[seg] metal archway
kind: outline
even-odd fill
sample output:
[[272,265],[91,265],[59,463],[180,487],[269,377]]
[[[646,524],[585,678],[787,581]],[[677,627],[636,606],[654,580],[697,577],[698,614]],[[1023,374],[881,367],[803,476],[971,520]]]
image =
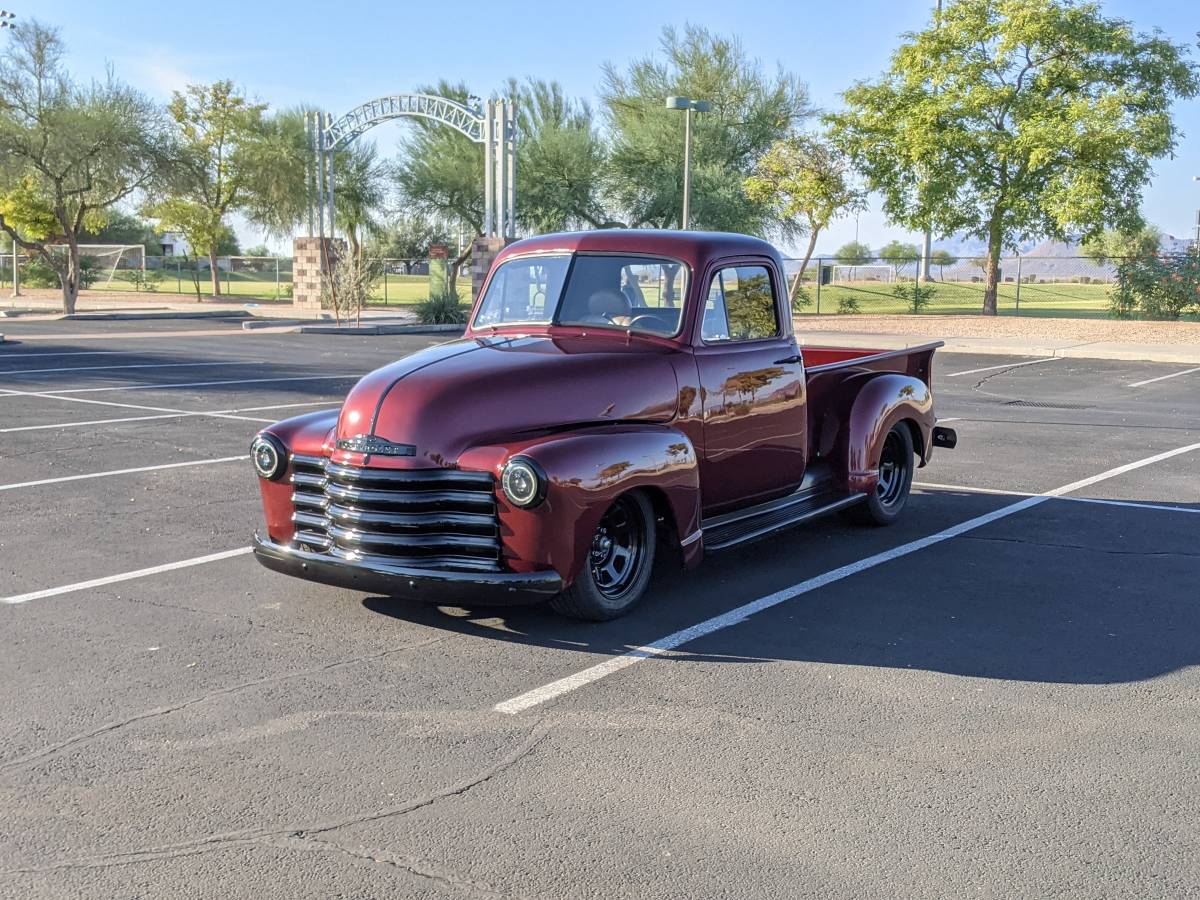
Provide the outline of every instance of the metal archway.
[[482,109],[474,109],[444,97],[421,94],[399,94],[379,98],[360,105],[336,120],[328,113],[316,112],[306,115],[306,129],[312,153],[312,162],[308,176],[309,209],[308,222],[309,235],[327,236],[334,237],[334,154],[375,125],[395,118],[418,117],[436,121],[453,128],[484,147],[485,212],[483,229],[486,237],[515,238],[516,121],[513,101],[506,99],[484,101]]

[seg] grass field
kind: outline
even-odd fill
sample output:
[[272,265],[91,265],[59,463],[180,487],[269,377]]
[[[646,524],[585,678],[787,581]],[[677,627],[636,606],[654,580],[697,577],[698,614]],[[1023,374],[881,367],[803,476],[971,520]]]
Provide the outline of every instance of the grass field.
[[[1002,315],[1103,318],[1108,316],[1110,286],[1101,284],[1061,283],[1021,284],[1018,303],[1017,286],[1009,282],[998,287],[998,312]],[[857,301],[861,314],[910,314],[906,303],[891,294],[895,284],[876,282],[855,282],[820,286],[819,300],[814,284],[805,285],[811,302],[800,311],[805,314],[838,314],[841,303],[850,299]],[[954,282],[935,284],[936,294],[922,312],[926,314],[978,314],[982,308],[984,288],[981,283]]]
[[[1003,283],[998,290],[998,311],[1000,315],[1067,318],[1107,318],[1111,285],[1052,282],[1020,285],[1019,303],[1016,283]],[[906,304],[892,294],[894,283],[867,281],[822,285],[818,297],[816,286],[810,281],[805,284],[811,302],[796,311],[803,315],[836,315],[841,301],[854,298],[862,314],[911,314]],[[278,287],[273,272],[242,272],[222,273],[222,292],[232,299],[268,301],[278,298],[285,301],[290,295],[290,271],[281,271]],[[936,294],[922,313],[936,315],[976,315],[982,310],[983,283],[961,282],[936,283]],[[371,305],[415,305],[428,297],[428,276],[390,274],[377,278],[372,290]],[[195,290],[188,277],[177,278],[174,272],[165,272],[155,286],[157,292],[190,294]],[[135,290],[135,272],[120,271],[107,284],[103,279],[92,286],[93,290]],[[461,277],[456,287],[464,302],[470,302],[470,281]],[[659,305],[655,285],[643,285],[643,292],[649,305]],[[209,297],[208,281],[201,281],[201,295]],[[1196,320],[1197,316],[1184,316],[1185,320]]]
[[[291,290],[290,271],[283,271],[277,284],[273,272],[221,272],[221,290],[224,295],[234,299],[261,300],[288,299]],[[371,295],[370,303],[382,305],[411,305],[427,299],[429,282],[428,275],[402,275],[390,273],[375,280]],[[141,284],[140,290],[146,292],[191,294],[195,292],[195,285],[187,273],[177,276],[175,272],[165,271],[159,280],[152,283],[154,291],[147,291],[151,285]],[[120,271],[109,281],[103,278],[91,286],[92,290],[132,291],[138,288],[135,272]],[[461,277],[457,284],[458,292],[465,302],[470,300],[470,281]],[[211,290],[210,283],[205,272],[199,288],[202,296],[209,297]]]

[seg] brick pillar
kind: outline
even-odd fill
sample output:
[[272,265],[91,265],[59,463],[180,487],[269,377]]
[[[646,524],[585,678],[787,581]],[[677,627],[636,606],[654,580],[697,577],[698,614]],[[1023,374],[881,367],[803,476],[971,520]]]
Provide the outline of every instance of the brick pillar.
[[[293,243],[293,269],[292,273],[293,295],[293,306],[296,311],[316,315],[322,309],[321,300],[322,275],[326,264],[332,264],[343,242],[315,237],[296,237]],[[326,248],[322,252],[322,240]]]
[[506,239],[499,237],[476,236],[472,244],[472,249],[470,267],[472,287],[472,300],[477,299],[485,279],[496,257],[506,245]]

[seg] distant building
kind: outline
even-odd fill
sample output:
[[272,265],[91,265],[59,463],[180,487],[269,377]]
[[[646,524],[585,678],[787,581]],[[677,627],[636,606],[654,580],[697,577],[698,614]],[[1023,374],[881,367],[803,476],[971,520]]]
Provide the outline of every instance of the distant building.
[[159,241],[163,256],[185,256],[190,254],[191,249],[188,243],[181,233],[168,231],[161,234]]

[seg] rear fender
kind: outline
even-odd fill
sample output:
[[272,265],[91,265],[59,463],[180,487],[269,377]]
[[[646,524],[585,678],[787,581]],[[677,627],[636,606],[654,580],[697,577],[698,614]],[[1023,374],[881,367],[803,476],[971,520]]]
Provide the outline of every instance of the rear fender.
[[882,372],[862,380],[854,379],[847,383],[847,388],[857,388],[848,399],[850,410],[845,419],[843,446],[838,456],[842,465],[847,487],[852,491],[866,493],[875,490],[882,447],[887,434],[899,421],[910,420],[915,427],[913,431],[914,449],[923,466],[928,460],[931,447],[931,433],[935,423],[932,395],[927,384],[914,376]]
[[[629,424],[587,429],[498,446],[476,447],[460,456],[461,468],[492,470],[497,477],[497,501],[505,561],[515,572],[551,568],[569,585],[582,569],[596,528],[604,512],[619,495],[634,489],[646,489],[681,544],[686,564],[693,565],[700,559],[700,492],[696,450],[686,436],[670,426]],[[548,484],[545,499],[533,509],[522,509],[510,503],[499,486],[501,473],[507,460],[518,455],[532,459],[546,473]]]

